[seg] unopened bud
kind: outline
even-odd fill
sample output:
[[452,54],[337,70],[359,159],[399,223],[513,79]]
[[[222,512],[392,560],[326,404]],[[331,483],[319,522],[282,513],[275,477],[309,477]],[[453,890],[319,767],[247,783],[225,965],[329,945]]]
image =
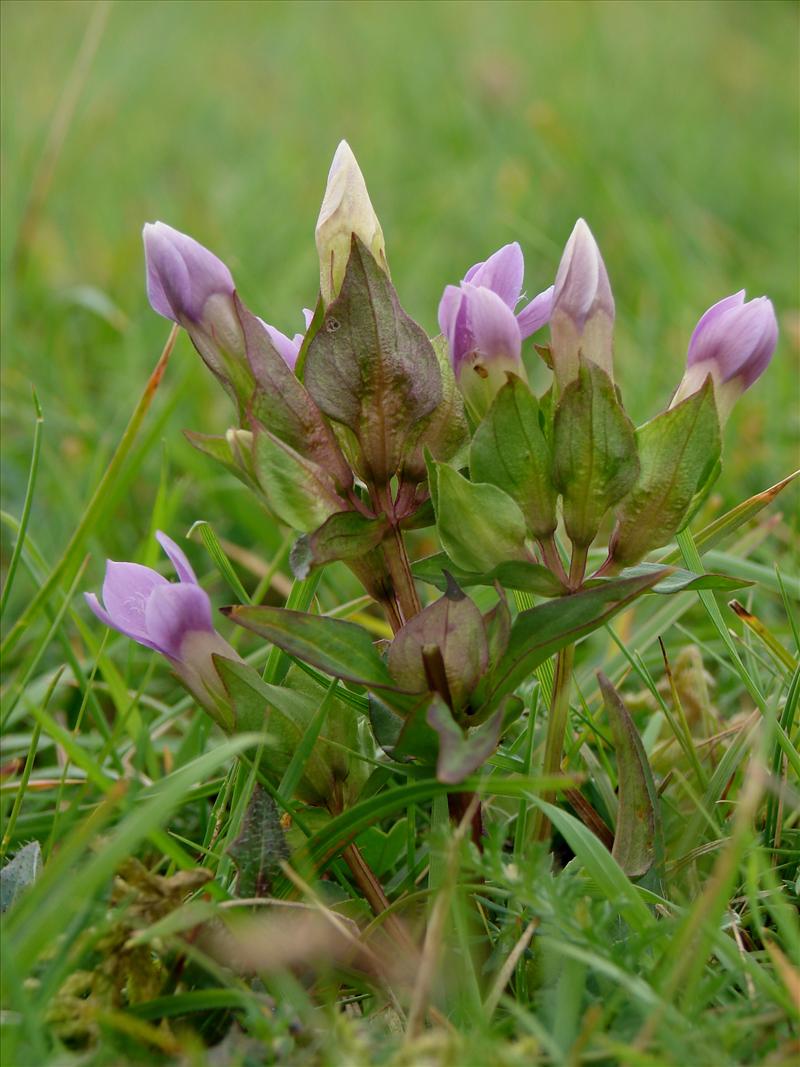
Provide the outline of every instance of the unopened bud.
[[551,347],[554,372],[560,391],[577,378],[581,356],[600,366],[613,381],[613,333],[615,306],[605,265],[596,242],[586,222],[579,218],[566,245],[556,276],[551,319]]
[[363,176],[355,157],[347,142],[343,140],[339,144],[330,169],[327,185],[316,228],[316,242],[320,260],[320,276],[322,297],[326,306],[337,296],[341,288],[351,248],[352,234],[356,235],[371,253],[382,269],[388,274],[384,238],[380,224],[371,202]]
[[764,296],[746,302],[743,290],[718,302],[706,311],[695,328],[688,348],[686,372],[671,402],[671,408],[697,391],[710,373],[714,384],[715,399],[720,420],[724,422],[737,398],[756,381],[768,366],[777,344],[778,326],[772,302]]

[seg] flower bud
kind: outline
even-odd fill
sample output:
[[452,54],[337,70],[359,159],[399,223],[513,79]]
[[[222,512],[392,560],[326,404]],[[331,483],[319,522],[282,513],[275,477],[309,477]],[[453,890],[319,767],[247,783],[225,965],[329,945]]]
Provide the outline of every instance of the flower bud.
[[95,594],[84,594],[89,607],[103,623],[165,656],[184,685],[221,726],[230,729],[234,722],[226,691],[211,658],[215,654],[240,662],[239,654],[214,630],[209,597],[199,585],[185,554],[169,537],[159,531],[155,536],[173,564],[179,579],[178,583],[171,583],[156,571],[138,564],[108,560],[102,594],[102,606]]
[[551,345],[554,373],[560,390],[577,377],[580,356],[592,361],[604,370],[613,381],[613,332],[615,305],[605,265],[595,240],[586,222],[579,218],[566,245],[556,276],[551,319]]
[[347,142],[343,140],[339,144],[330,169],[327,185],[316,228],[316,242],[320,260],[321,294],[326,306],[334,300],[340,291],[350,253],[352,234],[356,235],[371,253],[381,268],[388,274],[384,238],[380,224],[371,203],[362,172]]
[[506,384],[508,371],[525,380],[526,376],[521,357],[521,342],[549,320],[553,288],[541,293],[516,313],[515,309],[521,297],[524,268],[523,254],[518,243],[502,247],[486,261],[473,265],[459,286],[447,286],[440,303],[438,315],[440,328],[447,340],[454,373],[471,414],[478,421],[486,414],[496,394]]
[[146,261],[148,298],[155,312],[185,327],[200,355],[243,411],[253,387],[253,378],[246,358],[244,336],[234,300],[235,285],[228,267],[212,253],[192,238],[161,222],[144,225],[143,233]]
[[161,222],[144,225],[143,234],[147,266],[147,292],[152,307],[161,315],[183,325],[184,320],[202,322],[206,302],[214,295],[231,298],[235,288],[232,276],[226,265],[215,255],[192,238]]
[[710,373],[714,384],[715,398],[721,423],[725,421],[736,399],[757,380],[769,364],[777,344],[778,326],[772,302],[764,296],[745,302],[745,290],[722,299],[706,311],[697,324],[690,340],[687,357],[687,369],[671,403],[673,407],[698,390]]

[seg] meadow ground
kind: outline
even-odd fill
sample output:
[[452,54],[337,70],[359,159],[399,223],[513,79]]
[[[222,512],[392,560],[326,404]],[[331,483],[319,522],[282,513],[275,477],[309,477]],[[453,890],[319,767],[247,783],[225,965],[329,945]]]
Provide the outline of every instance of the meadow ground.
[[[2,563],[6,577],[25,504],[36,418],[32,386],[43,415],[25,547],[3,607],[6,634],[74,537],[61,574],[4,663],[3,853],[39,839],[51,869],[9,933],[3,1023],[7,1065],[144,1062],[153,1056],[198,1063],[284,1063],[782,1063],[798,1053],[789,1019],[800,987],[796,914],[798,869],[797,774],[797,485],[708,556],[705,565],[757,581],[737,594],[768,629],[766,640],[735,619],[724,597],[683,593],[668,608],[643,607],[608,633],[582,645],[578,666],[584,701],[573,708],[573,769],[594,772],[597,759],[595,669],[626,677],[625,686],[665,795],[667,889],[655,924],[635,893],[628,914],[602,860],[583,855],[582,874],[567,877],[525,839],[517,800],[498,803],[497,832],[483,857],[464,852],[457,885],[492,886],[483,958],[440,999],[456,1030],[434,1026],[405,1049],[357,982],[346,989],[363,1014],[337,1012],[333,978],[321,993],[283,975],[268,990],[286,1009],[270,1015],[261,993],[207,972],[166,1016],[185,1015],[171,1026],[79,981],[105,965],[106,991],[124,987],[101,945],[124,927],[123,906],[107,910],[111,875],[132,854],[164,874],[201,853],[219,814],[223,832],[206,862],[222,886],[231,871],[222,846],[235,838],[247,778],[153,656],[99,630],[77,593],[99,586],[106,557],[156,564],[155,528],[181,538],[198,518],[209,521],[251,595],[274,561],[271,602],[280,602],[290,585],[285,531],[269,523],[236,481],[211,469],[180,431],[225,432],[230,407],[183,335],[128,454],[91,509],[86,510],[169,334],[145,298],[141,226],[158,218],[196,237],[228,262],[248,305],[290,335],[318,292],[314,225],[332,152],[344,136],[359,158],[385,232],[393,279],[406,309],[433,334],[441,289],[504,243],[522,243],[529,294],[551,284],[563,245],[578,215],[588,219],[605,257],[617,302],[616,378],[637,424],[663,406],[681,375],[690,331],[704,308],[736,289],[773,298],[782,332],[771,368],[737,406],[727,426],[723,472],[696,530],[798,467],[800,352],[797,6],[779,2],[460,3],[6,2],[2,8]],[[378,824],[387,835],[384,881],[396,899],[432,863],[416,890],[450,885],[438,804],[424,796]],[[681,747],[668,732],[660,635],[673,662],[698,647],[709,682],[687,681],[686,700],[705,693]],[[488,1006],[482,992],[532,917],[541,925],[541,947],[514,970],[513,997]],[[336,564],[319,583],[319,606],[327,611],[359,594],[347,570]],[[258,1040],[260,1053],[228,1032],[225,1059],[206,1059],[201,1038],[221,1038],[234,1008]],[[199,539],[190,550],[217,605],[232,595]],[[787,785],[780,795],[746,770],[762,761]],[[768,725],[755,741],[738,728],[758,705]],[[465,904],[450,949],[458,959],[471,919]],[[724,736],[709,747],[709,714]],[[161,780],[161,805],[147,804]],[[191,1028],[201,1007],[211,1021]],[[631,931],[618,937],[621,910]],[[102,828],[104,848],[88,850]],[[435,548],[422,533],[419,554]]]

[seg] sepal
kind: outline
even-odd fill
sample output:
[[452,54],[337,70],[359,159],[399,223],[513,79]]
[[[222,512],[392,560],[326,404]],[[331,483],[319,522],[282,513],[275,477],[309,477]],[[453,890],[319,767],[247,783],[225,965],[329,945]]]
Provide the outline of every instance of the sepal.
[[367,250],[354,234],[347,269],[339,296],[328,306],[323,323],[308,347],[303,373],[306,387],[320,409],[330,418],[350,429],[358,441],[363,455],[365,478],[377,487],[384,487],[399,470],[418,430],[417,424],[436,409],[443,399],[442,379],[437,358],[425,332],[402,310],[392,284]]
[[577,378],[565,388],[555,409],[553,434],[554,480],[563,498],[563,513],[566,530],[574,545],[587,548],[594,539],[606,512],[623,498],[635,484],[639,471],[635,431],[619,400],[615,387],[606,372],[589,360],[581,360]]
[[442,546],[457,567],[472,573],[489,572],[501,564],[511,560],[527,560],[529,556],[525,546],[526,532],[525,518],[517,503],[503,490],[492,484],[471,482],[446,464],[432,463],[433,479],[428,479],[437,519],[437,528]]
[[610,556],[615,567],[630,566],[640,561],[647,553],[668,543],[689,519],[692,511],[711,488],[721,451],[720,427],[715,406],[712,382],[709,376],[701,388],[678,405],[661,413],[636,431],[640,468],[635,485],[617,510],[617,523],[610,542]]
[[526,382],[509,373],[507,382],[499,392],[490,410],[475,432],[470,449],[470,474],[474,482],[488,482],[504,490],[521,508],[529,530],[535,538],[547,538],[554,532],[557,523],[556,514],[557,491],[554,484],[552,451],[543,431],[538,402]]
[[290,565],[296,578],[304,579],[317,567],[339,560],[347,561],[364,557],[380,544],[388,528],[385,516],[374,519],[370,519],[355,511],[343,511],[332,515],[316,530],[299,538],[290,551]]

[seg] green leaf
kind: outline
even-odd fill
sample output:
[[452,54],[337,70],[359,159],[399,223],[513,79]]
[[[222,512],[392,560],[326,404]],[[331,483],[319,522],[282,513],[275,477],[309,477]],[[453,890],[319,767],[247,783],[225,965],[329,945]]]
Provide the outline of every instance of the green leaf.
[[428,721],[427,712],[432,700],[436,699],[429,693],[425,693],[422,698],[416,697],[417,701],[406,715],[401,729],[394,745],[388,753],[394,759],[402,761],[410,757],[414,761],[431,767],[435,765],[439,749],[439,742],[436,733]]
[[413,758],[426,760],[432,763],[436,755],[436,737],[424,718],[431,698],[428,693],[412,695],[383,691],[369,694],[369,717],[374,737],[387,756],[399,762],[406,762]]
[[563,496],[563,511],[566,530],[573,544],[586,547],[594,540],[605,512],[627,494],[636,481],[639,471],[634,427],[618,400],[614,385],[606,373],[591,361],[582,359],[578,376],[564,390],[554,415],[554,481]]
[[183,430],[184,435],[191,445],[198,451],[214,460],[251,488],[258,489],[257,484],[251,473],[241,465],[237,457],[232,450],[231,444],[227,436],[209,435],[187,430]]
[[246,663],[215,654],[212,657],[217,672],[230,699],[234,712],[234,725],[231,732],[237,733],[248,732],[263,732],[266,728],[266,722],[269,703],[269,695],[268,688],[254,669]]
[[423,481],[427,475],[424,453],[426,447],[436,461],[449,461],[458,466],[460,457],[469,440],[469,430],[462,397],[454,376],[445,339],[440,335],[432,339],[431,343],[438,362],[442,384],[442,400],[430,414],[421,420],[407,447],[407,455],[403,464],[401,479],[412,483]]
[[313,568],[338,560],[349,560],[363,556],[380,543],[388,527],[385,518],[369,519],[356,511],[343,511],[332,515],[316,530],[299,538],[295,543],[290,554],[290,565],[295,576],[300,579],[306,578]]
[[372,687],[395,689],[400,688],[391,677],[368,632],[354,623],[327,617],[266,606],[236,606],[221,609],[234,622],[260,635],[289,654],[314,666],[329,675]]
[[533,537],[549,537],[556,528],[556,511],[557,493],[553,480],[553,459],[550,446],[541,428],[538,402],[528,385],[517,376],[509,374],[507,383],[498,393],[490,410],[477,429],[470,448],[470,473],[473,481],[494,484],[506,492],[521,508]]
[[303,375],[308,391],[325,414],[350,428],[359,440],[371,480],[384,486],[399,469],[419,421],[432,413],[444,398],[441,376],[436,355],[424,331],[401,308],[394,287],[364,245],[354,235],[344,280],[339,297],[328,306],[320,329],[309,345]]
[[566,590],[550,570],[540,564],[525,560],[504,562],[485,573],[473,573],[457,567],[444,552],[417,561],[412,566],[412,572],[415,578],[426,582],[443,591],[448,586],[444,571],[450,572],[460,587],[480,585],[494,586],[498,582],[503,588],[521,590],[548,597],[563,595]]
[[483,619],[476,605],[451,581],[446,594],[408,621],[395,636],[388,650],[388,671],[403,690],[410,692],[433,691],[425,666],[425,651],[435,647],[440,653],[445,675],[443,682],[453,710],[458,711],[468,703],[473,689],[488,666],[488,651]]
[[304,758],[301,779],[294,779],[292,792],[305,802],[319,805],[328,802],[337,783],[346,783],[345,793],[357,795],[363,782],[365,764],[351,756],[351,752],[364,751],[363,720],[344,699],[329,701],[324,720],[314,725],[315,718],[326,696],[326,689],[296,670],[290,670],[282,686],[268,684],[248,665],[214,656],[215,665],[234,706],[237,732],[256,728],[266,735],[260,767],[267,780],[277,788],[283,782],[294,756],[303,748],[313,728],[313,742]]
[[245,813],[239,835],[226,849],[239,871],[236,886],[236,896],[243,899],[270,896],[275,876],[280,872],[280,861],[289,859],[289,850],[286,844],[276,804],[268,792],[257,783]]
[[622,699],[603,672],[598,672],[598,678],[608,716],[617,757],[618,795],[618,812],[612,856],[629,877],[641,877],[652,867],[662,849],[656,845],[660,838],[659,803],[648,760],[634,723]]
[[519,507],[505,492],[494,485],[470,482],[451,467],[436,463],[437,491],[433,501],[437,516],[437,527],[442,546],[456,565],[468,572],[484,573],[511,559],[525,559],[527,555],[524,545],[526,534],[525,519]]
[[[699,573],[679,568],[670,568],[650,591],[658,594],[669,595],[688,590],[715,589],[722,591],[730,591],[754,584],[751,580],[715,573]],[[643,563],[622,570],[617,577],[622,578],[633,578],[658,572],[665,573],[663,565],[656,563]],[[600,578],[586,580],[584,588],[597,587],[610,579]]]
[[407,820],[403,818],[394,822],[386,833],[378,827],[373,826],[359,836],[357,843],[368,865],[379,878],[385,875],[389,875],[400,860],[407,846],[408,832]]
[[267,430],[259,428],[254,435],[254,459],[258,481],[271,509],[282,521],[295,530],[309,532],[320,526],[332,515],[347,509],[346,501],[337,494],[335,486],[325,468],[308,460]]
[[456,722],[448,706],[435,696],[427,711],[427,722],[437,733],[439,740],[439,750],[437,762],[437,777],[439,781],[451,784],[457,784],[482,765],[497,748],[504,717],[504,708],[500,706],[486,722],[466,734]]
[[617,511],[617,522],[610,544],[610,554],[617,563],[623,565],[634,564],[650,551],[667,543],[686,522],[696,494],[709,488],[709,477],[718,461],[721,447],[719,423],[713,396],[710,376],[702,388],[675,407],[663,412],[636,431],[640,463],[639,475],[631,491]]
[[423,501],[417,508],[401,520],[400,525],[401,530],[408,530],[423,529],[435,525],[436,520],[432,500],[429,498]]
[[483,616],[484,625],[489,655],[489,663],[493,664],[499,661],[507,648],[512,624],[511,616],[505,596],[501,591],[497,604]]
[[512,691],[533,672],[535,668],[566,645],[574,643],[602,625],[666,575],[665,570],[627,579],[615,579],[603,587],[593,588],[540,605],[519,614],[513,623],[506,653],[496,666],[491,677],[491,694],[486,704],[493,708],[502,696]]
[[261,322],[246,309],[236,297],[237,309],[244,333],[247,357],[256,379],[256,388],[248,406],[247,416],[254,424],[253,429],[264,428],[297,453],[326,470],[338,491],[346,491],[352,484],[352,473],[330,428],[310,394],[275,348]]

